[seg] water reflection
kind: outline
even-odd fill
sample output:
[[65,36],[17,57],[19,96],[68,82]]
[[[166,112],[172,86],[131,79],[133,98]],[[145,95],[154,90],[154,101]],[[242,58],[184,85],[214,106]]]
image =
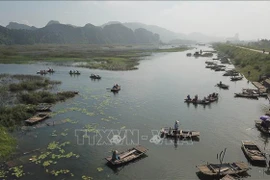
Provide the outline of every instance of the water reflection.
[[116,166],[115,166],[108,162],[106,164],[117,176],[121,170],[122,171],[124,168],[129,166],[133,164],[134,163],[138,162],[139,163],[138,161],[140,161],[149,156],[146,155],[148,154],[145,154],[139,157],[140,158],[135,159],[132,161],[126,163],[122,165]]

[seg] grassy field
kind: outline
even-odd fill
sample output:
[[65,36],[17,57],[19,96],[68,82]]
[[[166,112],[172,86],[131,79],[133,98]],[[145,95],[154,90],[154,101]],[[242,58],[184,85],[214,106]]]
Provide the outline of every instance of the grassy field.
[[84,62],[83,65],[76,65],[78,66],[96,69],[117,70],[131,70],[135,69],[139,62],[138,62],[142,57],[151,55],[152,53],[167,52],[178,52],[187,50],[189,48],[183,47],[179,47],[168,49],[159,49],[155,47],[133,46],[107,46],[85,45],[16,45],[12,46],[0,46],[0,63],[7,64],[24,64],[40,62],[47,62],[56,63],[61,65],[66,64],[74,62]]
[[[232,61],[232,62],[241,73],[244,74],[247,79],[251,81],[258,81],[261,74],[262,75],[270,75],[270,55],[266,54],[262,54],[262,53],[244,49],[226,44],[214,44],[213,47],[222,55],[227,55]],[[250,76],[247,75],[250,70]]]

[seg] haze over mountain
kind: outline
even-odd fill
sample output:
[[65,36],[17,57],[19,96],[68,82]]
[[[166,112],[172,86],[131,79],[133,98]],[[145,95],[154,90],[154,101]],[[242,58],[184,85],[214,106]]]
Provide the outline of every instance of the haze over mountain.
[[225,38],[223,37],[218,37],[208,36],[198,32],[190,33],[191,34],[177,33],[155,25],[149,25],[141,23],[135,22],[130,22],[122,23],[118,21],[111,21],[107,23],[106,23],[100,26],[102,27],[108,24],[122,24],[127,27],[133,30],[140,28],[142,28],[146,29],[151,32],[159,34],[160,36],[161,41],[167,43],[177,39],[180,40],[188,40],[202,42],[224,41],[225,41]]
[[134,31],[126,27],[121,24],[112,24],[101,27],[95,26],[91,24],[87,24],[83,27],[77,27],[70,25],[66,24],[62,24],[57,21],[50,21],[45,27],[41,28],[32,29],[27,26],[22,26],[18,29],[17,27],[13,28],[15,26],[9,26],[11,29],[0,26],[0,44],[31,44],[42,43],[65,44],[156,44],[160,42],[159,35],[142,28],[135,29]]

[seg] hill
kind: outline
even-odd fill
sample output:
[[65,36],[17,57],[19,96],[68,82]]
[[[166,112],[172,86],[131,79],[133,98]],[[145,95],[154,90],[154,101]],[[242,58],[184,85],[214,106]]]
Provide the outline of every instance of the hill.
[[37,29],[37,28],[33,26],[29,26],[24,24],[22,24],[15,22],[10,22],[6,27],[6,28],[11,29],[22,29],[29,30],[33,30]]
[[141,28],[134,30],[134,31],[126,27],[121,24],[111,24],[101,27],[95,26],[91,24],[87,24],[83,27],[77,27],[70,25],[62,24],[57,21],[50,21],[45,27],[41,28],[37,28],[33,30],[25,29],[11,29],[0,26],[0,44],[36,44],[40,43],[65,44],[150,44],[154,44],[159,43],[160,39],[158,34],[155,34],[145,29]]

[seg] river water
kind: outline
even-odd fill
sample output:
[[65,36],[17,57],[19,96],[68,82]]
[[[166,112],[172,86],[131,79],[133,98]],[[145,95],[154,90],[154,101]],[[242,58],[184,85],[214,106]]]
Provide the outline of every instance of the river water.
[[[69,145],[65,146],[65,151],[80,155],[80,158],[58,159],[57,164],[47,167],[48,171],[63,169],[67,169],[75,175],[73,177],[68,174],[55,177],[47,173],[41,164],[28,163],[24,165],[25,176],[20,179],[82,179],[83,175],[98,179],[198,179],[196,165],[208,162],[217,163],[216,154],[227,148],[224,161],[228,162],[237,161],[247,161],[241,149],[241,140],[253,140],[269,153],[270,148],[267,137],[263,136],[254,126],[254,121],[270,107],[267,99],[252,100],[241,98],[234,98],[234,93],[239,91],[243,88],[254,88],[254,86],[245,79],[241,81],[231,82],[229,78],[222,76],[223,72],[216,72],[205,68],[205,62],[213,58],[198,58],[185,56],[189,52],[194,53],[195,49],[183,52],[167,53],[159,53],[148,57],[140,62],[139,69],[134,71],[108,71],[77,68],[82,74],[78,76],[69,76],[70,67],[52,66],[56,71],[53,75],[45,75],[53,80],[59,80],[63,82],[56,90],[79,90],[79,95],[72,99],[56,104],[52,109],[54,116],[44,122],[56,122],[68,118],[74,123],[69,122],[53,126],[37,127],[23,133],[18,132],[18,152],[27,152],[40,147],[44,152],[51,141],[63,142],[70,141]],[[104,158],[111,155],[111,150],[116,149],[120,151],[133,147],[131,140],[149,149],[145,158],[117,169],[107,166]],[[201,131],[200,140],[195,142],[170,142],[160,139],[155,139],[156,132],[163,127],[173,126],[175,120],[180,120],[180,128]],[[127,132],[126,138],[122,145],[111,143],[106,138],[109,131],[101,135],[106,144],[98,143],[88,143],[88,139],[80,136],[75,136],[75,131],[80,132],[86,126],[104,130],[109,129],[118,130],[122,133]],[[0,65],[0,72],[14,74],[33,74],[40,69],[47,69],[47,65]],[[189,93],[192,97],[198,93],[199,98],[214,92],[219,93],[220,97],[218,101],[206,106],[187,104],[183,101]],[[251,166],[248,179],[269,179],[265,168]],[[116,83],[121,84],[121,91],[116,95],[107,90]],[[229,90],[221,90],[214,85],[220,81],[229,85]],[[103,77],[100,81],[94,81],[89,78],[91,73],[96,73]],[[212,50],[208,47],[197,47],[204,50]],[[90,131],[89,136],[93,137],[94,133]],[[152,140],[161,140],[159,144]],[[133,129],[133,135],[128,132]],[[82,139],[86,140],[82,146]],[[119,134],[122,139],[124,134]]]

